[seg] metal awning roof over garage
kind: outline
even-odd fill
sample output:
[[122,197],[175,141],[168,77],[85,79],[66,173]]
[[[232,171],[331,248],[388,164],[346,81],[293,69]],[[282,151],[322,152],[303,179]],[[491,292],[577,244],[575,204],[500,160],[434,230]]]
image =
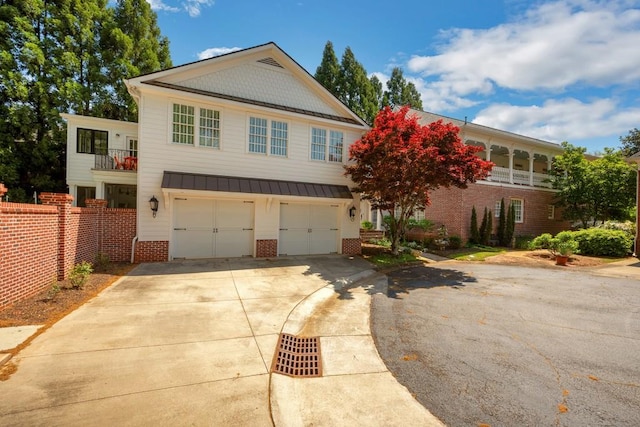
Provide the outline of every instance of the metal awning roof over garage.
[[235,177],[164,171],[162,189],[170,189],[193,190],[274,195],[347,199],[352,199],[353,197],[348,187],[343,185],[309,183],[241,177]]

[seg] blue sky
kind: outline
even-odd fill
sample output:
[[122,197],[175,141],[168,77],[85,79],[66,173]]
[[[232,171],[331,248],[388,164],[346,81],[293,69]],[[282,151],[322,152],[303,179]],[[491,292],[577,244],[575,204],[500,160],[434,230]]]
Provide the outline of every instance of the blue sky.
[[322,0],[147,0],[156,12],[162,33],[169,38],[174,66],[239,48],[245,48],[273,41],[313,75],[320,62],[325,43],[332,40],[338,59],[348,45],[370,75],[375,73],[384,83],[395,65],[401,67],[406,77],[416,85],[422,96],[424,110],[534,137],[553,142],[568,141],[593,153],[608,147],[619,147],[619,137],[640,126],[640,0],[569,0],[547,1],[505,0],[402,0],[396,1]]

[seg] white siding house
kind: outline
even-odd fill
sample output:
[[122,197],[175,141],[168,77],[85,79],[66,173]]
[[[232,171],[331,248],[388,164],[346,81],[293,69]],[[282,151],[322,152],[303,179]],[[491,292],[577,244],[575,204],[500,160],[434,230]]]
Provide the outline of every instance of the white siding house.
[[[112,175],[128,175],[137,186],[137,252],[144,253],[140,260],[250,256],[268,256],[331,253],[355,253],[359,251],[359,199],[348,190],[352,183],[343,175],[350,145],[369,127],[331,94],[273,42],[264,45],[129,79],[125,84],[139,106],[138,125],[96,122],[95,129],[107,129],[111,148],[128,136],[137,136],[137,157],[126,168],[106,172]],[[68,179],[70,190],[97,182],[112,182],[116,177],[104,178],[88,156],[82,164],[74,158],[80,154],[70,152]],[[78,144],[71,124],[85,119],[66,116],[69,123],[69,150]],[[153,196],[160,202],[158,212],[153,215],[148,202]]]

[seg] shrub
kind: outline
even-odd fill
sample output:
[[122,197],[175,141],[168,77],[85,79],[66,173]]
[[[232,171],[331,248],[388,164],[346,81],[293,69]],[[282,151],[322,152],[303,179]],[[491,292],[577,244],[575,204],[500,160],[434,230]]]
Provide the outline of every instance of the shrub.
[[103,252],[98,252],[96,255],[94,263],[95,269],[95,270],[100,271],[106,271],[106,270],[110,263],[110,259],[109,255]]
[[433,228],[434,224],[433,222],[427,219],[417,220],[410,218],[408,221],[407,225],[407,229],[418,228],[422,230],[427,231],[431,230]]
[[366,221],[366,220],[361,222],[361,228],[368,231],[373,229],[374,228],[374,224],[370,221]]
[[386,238],[381,238],[383,239],[371,239],[369,242],[376,245],[385,247],[389,247],[391,246],[391,242],[390,240]]
[[597,228],[609,230],[618,230],[623,231],[630,235],[632,239],[635,238],[636,232],[636,223],[629,221],[622,222],[614,221],[607,221],[602,224],[597,226]]
[[581,230],[574,232],[575,238],[579,242],[580,253],[584,255],[601,256],[622,257],[626,256],[632,252],[633,239],[629,234],[624,231],[619,230],[596,228]]
[[559,233],[554,237],[548,233],[544,233],[532,240],[530,244],[530,249],[546,249],[554,256],[562,255],[565,256],[569,256],[578,250],[579,244],[574,237],[574,232],[565,231]]
[[449,249],[460,249],[462,246],[462,238],[459,236],[455,235],[451,235],[450,237],[449,235],[449,246],[448,244]]
[[422,249],[420,243],[414,241],[410,241],[405,243],[405,246],[411,249],[417,250]]
[[518,249],[528,249],[530,244],[533,239],[533,236],[527,235],[521,235],[515,237],[515,248]]
[[92,264],[88,262],[84,261],[82,263],[76,264],[69,275],[69,279],[73,288],[80,289],[83,287],[88,277],[93,271]]
[[470,236],[469,243],[474,244],[480,244],[480,233],[478,227],[477,215],[476,210],[474,205],[472,208],[470,228]]

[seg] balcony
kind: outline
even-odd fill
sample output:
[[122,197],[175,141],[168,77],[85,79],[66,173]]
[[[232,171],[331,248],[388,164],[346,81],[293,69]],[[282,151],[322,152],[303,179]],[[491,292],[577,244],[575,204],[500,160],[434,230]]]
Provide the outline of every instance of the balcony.
[[109,149],[107,154],[96,154],[94,168],[96,170],[112,170],[133,171],[137,171],[137,163],[138,159],[131,150],[115,149]]
[[547,174],[541,173],[517,170],[513,170],[512,177],[511,180],[509,168],[494,166],[491,172],[490,177],[486,180],[493,182],[509,183],[514,184],[546,188],[550,188],[552,187],[550,182],[544,182],[549,178]]

